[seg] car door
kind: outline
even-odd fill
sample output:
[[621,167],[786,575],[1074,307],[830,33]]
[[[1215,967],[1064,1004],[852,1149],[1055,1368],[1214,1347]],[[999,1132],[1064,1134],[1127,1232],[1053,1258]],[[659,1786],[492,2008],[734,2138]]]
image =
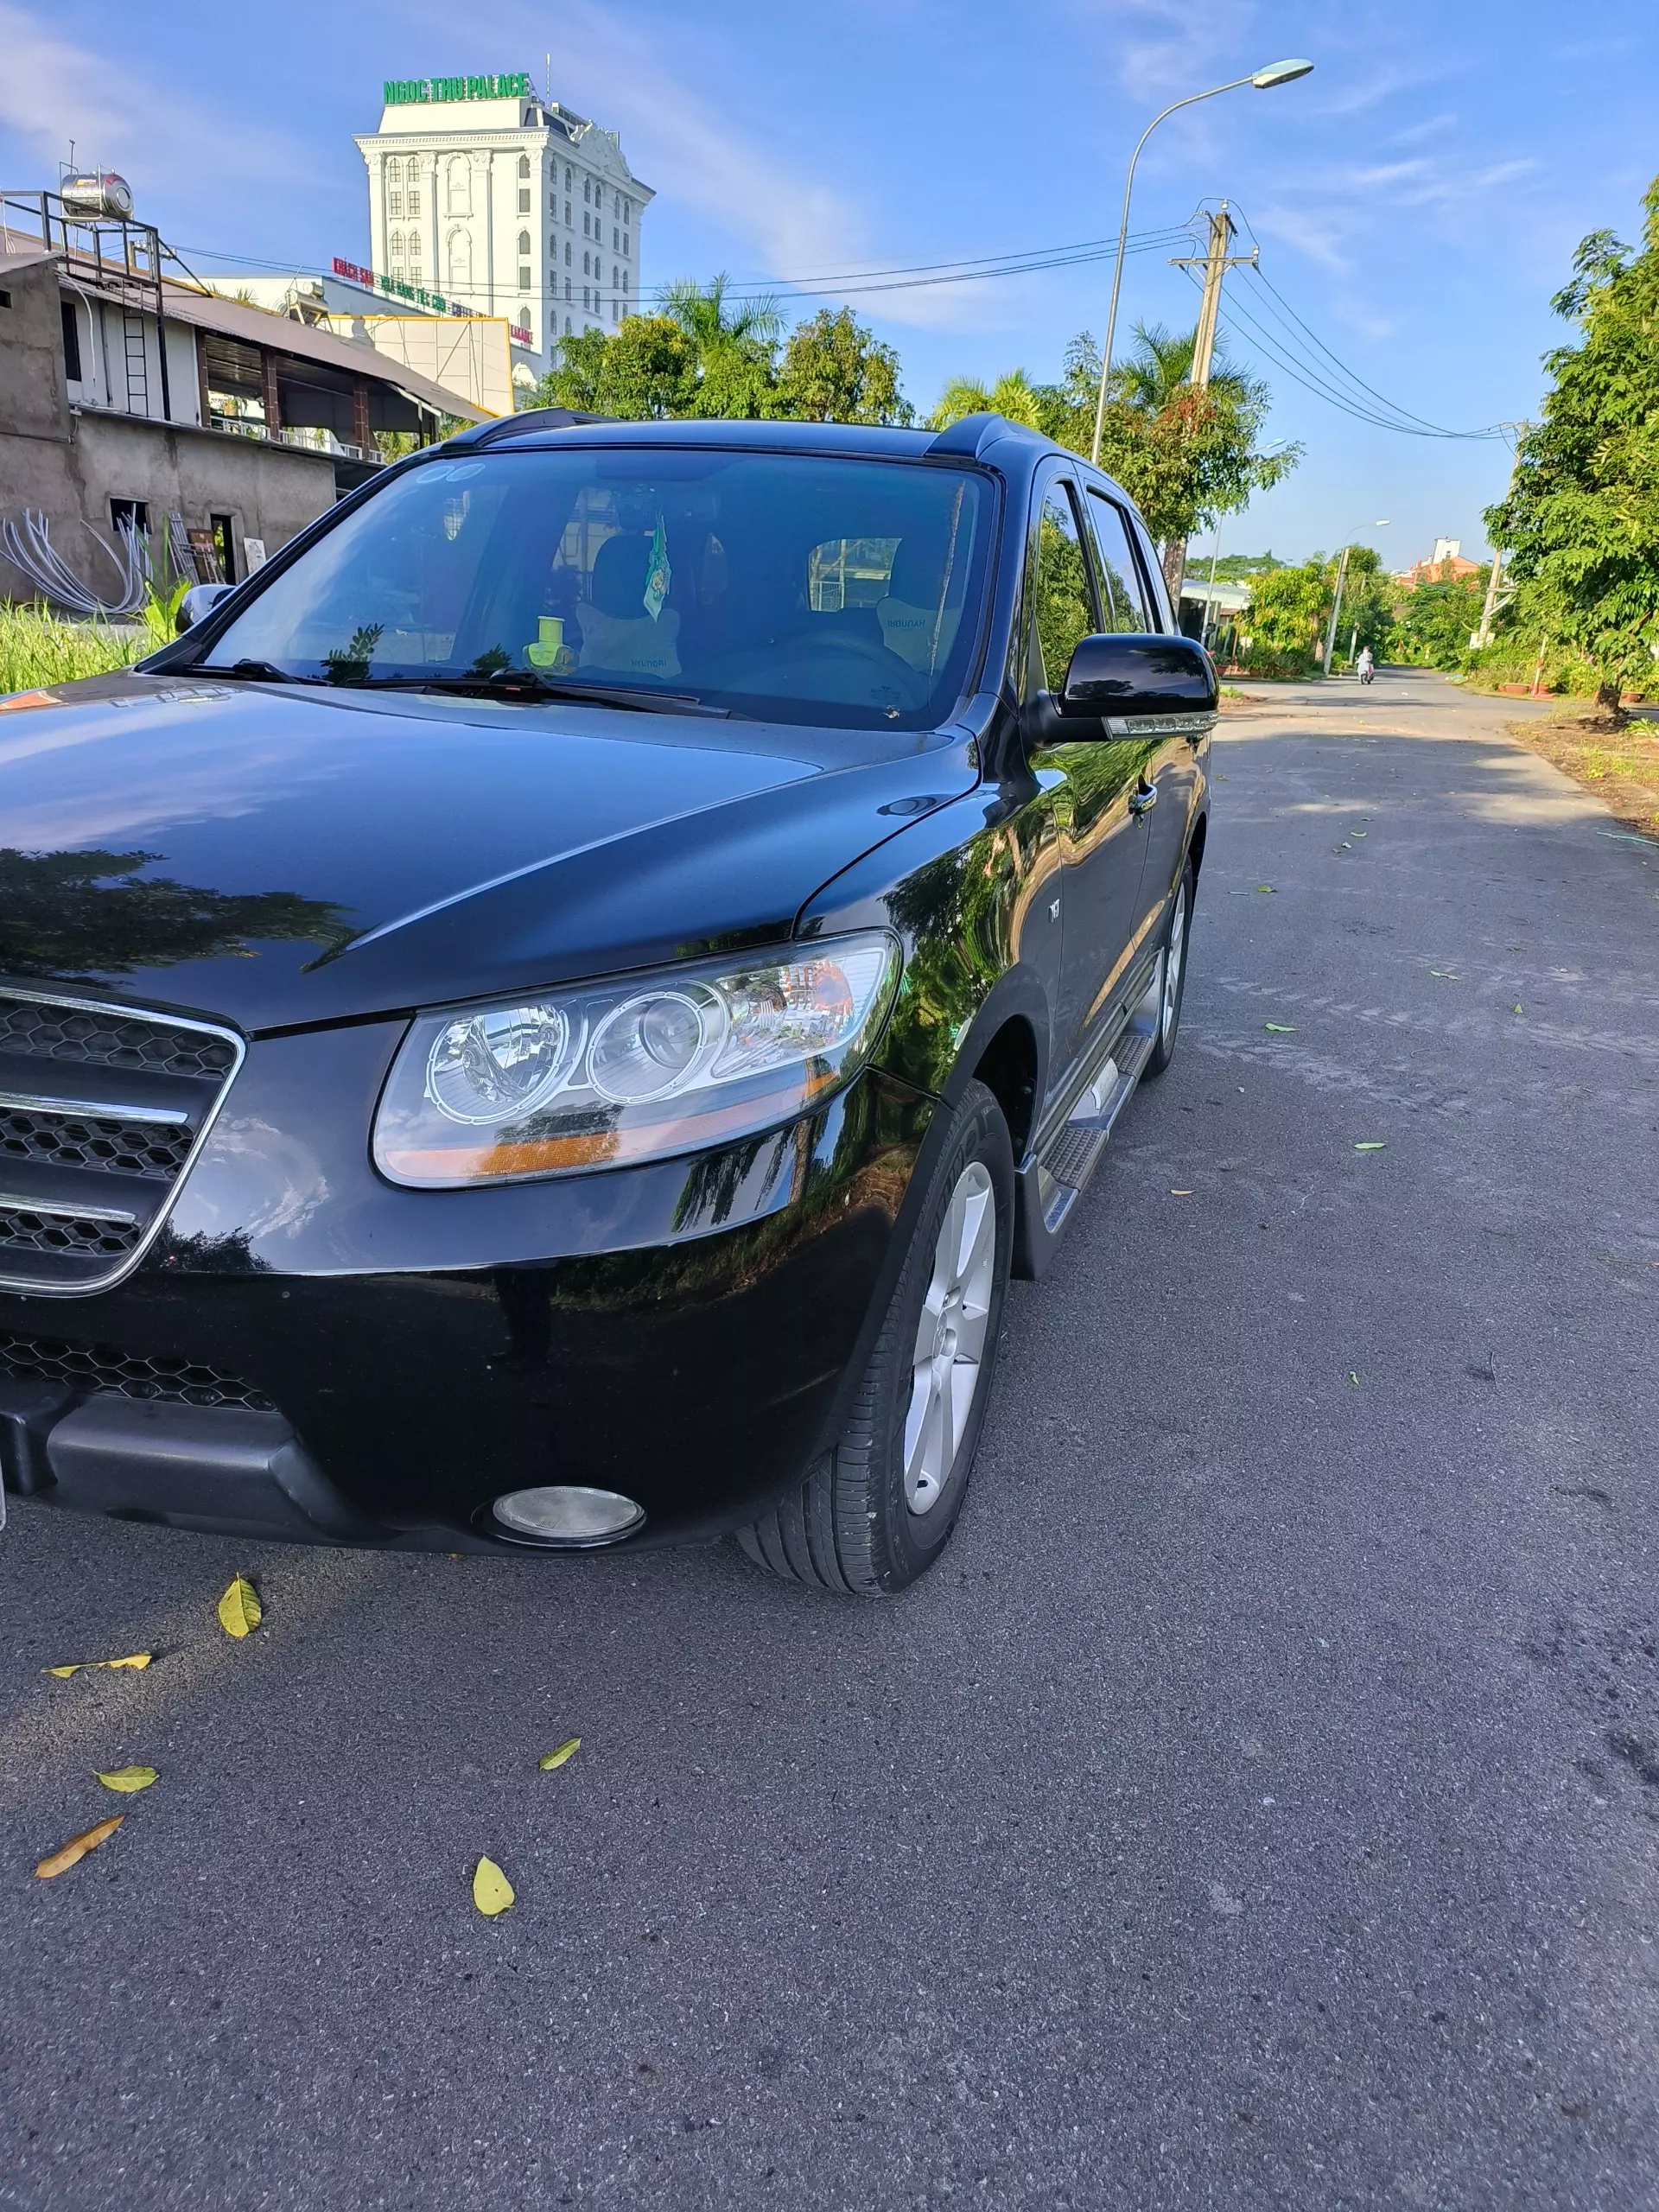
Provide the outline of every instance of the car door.
[[[1076,1062],[1112,1011],[1128,963],[1139,912],[1144,834],[1132,804],[1149,747],[1146,740],[1113,740],[1103,719],[1058,720],[1046,713],[1033,717],[1042,735],[1031,749],[1035,772],[1059,774],[1053,801],[1061,834],[1061,982],[1055,1034],[1057,1074]],[[1103,624],[1096,582],[1074,482],[1058,475],[1050,478],[1039,494],[1035,528],[1033,626],[1028,653],[1027,690],[1058,694],[1076,644]]]
[[[1143,830],[1143,863],[1134,934],[1141,937],[1155,924],[1173,887],[1185,851],[1190,818],[1198,795],[1201,734],[1178,733],[1147,741],[1139,764],[1141,822]],[[1126,512],[1101,489],[1089,486],[1085,503],[1100,571],[1103,614],[1110,614],[1103,627],[1147,632],[1160,632],[1167,626],[1146,572],[1146,544]]]

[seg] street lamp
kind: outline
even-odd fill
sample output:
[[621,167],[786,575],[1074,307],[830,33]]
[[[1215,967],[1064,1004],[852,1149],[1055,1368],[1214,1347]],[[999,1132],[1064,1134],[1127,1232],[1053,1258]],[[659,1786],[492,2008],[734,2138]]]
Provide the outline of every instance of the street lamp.
[[1268,66],[1253,73],[1175,101],[1151,120],[1134,149],[1128,171],[1103,351],[1091,461],[1098,465],[1128,225],[1130,199],[1138,157],[1154,128],[1179,109],[1247,85],[1263,91],[1309,74],[1314,66],[1310,60],[1287,59]]

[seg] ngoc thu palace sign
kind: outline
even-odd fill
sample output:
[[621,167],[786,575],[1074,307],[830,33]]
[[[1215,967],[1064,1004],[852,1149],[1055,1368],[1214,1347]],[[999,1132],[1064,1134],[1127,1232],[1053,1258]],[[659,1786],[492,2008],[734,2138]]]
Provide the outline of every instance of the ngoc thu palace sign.
[[384,104],[392,105],[489,100],[531,96],[532,82],[528,73],[519,73],[384,81]]

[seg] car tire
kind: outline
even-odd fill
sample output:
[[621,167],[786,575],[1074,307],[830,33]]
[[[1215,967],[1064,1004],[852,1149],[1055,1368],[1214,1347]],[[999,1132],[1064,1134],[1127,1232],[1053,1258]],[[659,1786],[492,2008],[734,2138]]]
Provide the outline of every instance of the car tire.
[[1157,966],[1158,1021],[1153,1047],[1142,1070],[1142,1080],[1161,1075],[1172,1062],[1178,1033],[1188,962],[1196,883],[1195,873],[1190,859],[1185,864],[1166,925]]
[[785,1580],[835,1593],[880,1597],[908,1586],[941,1556],[960,1513],[989,1398],[1012,1249],[1014,1179],[1010,1132],[990,1090],[973,1080],[953,1114],[894,1292],[841,1438],[779,1506],[737,1535],[745,1554]]

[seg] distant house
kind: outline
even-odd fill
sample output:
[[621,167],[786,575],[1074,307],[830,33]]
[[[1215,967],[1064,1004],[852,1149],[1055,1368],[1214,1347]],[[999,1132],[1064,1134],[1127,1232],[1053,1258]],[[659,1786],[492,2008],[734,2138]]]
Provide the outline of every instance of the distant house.
[[1437,537],[1433,554],[1395,577],[1396,585],[1405,591],[1414,590],[1420,582],[1441,583],[1478,575],[1480,564],[1462,556],[1459,538]]
[[[53,556],[92,593],[112,606],[124,531],[143,539],[157,571],[234,582],[386,461],[382,433],[426,444],[445,435],[446,419],[481,420],[487,410],[370,345],[165,277],[158,234],[125,213],[46,192],[0,194],[0,523],[44,523]],[[0,601],[41,597],[43,566],[22,547],[29,567],[0,548]]]

